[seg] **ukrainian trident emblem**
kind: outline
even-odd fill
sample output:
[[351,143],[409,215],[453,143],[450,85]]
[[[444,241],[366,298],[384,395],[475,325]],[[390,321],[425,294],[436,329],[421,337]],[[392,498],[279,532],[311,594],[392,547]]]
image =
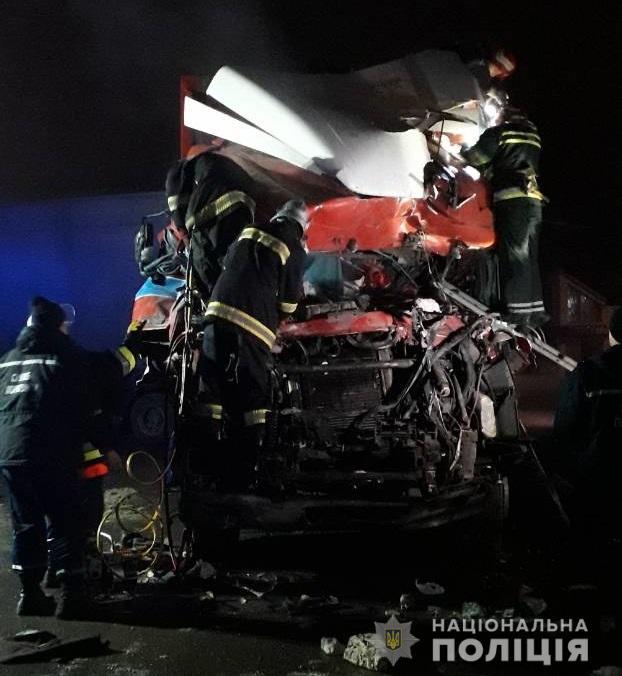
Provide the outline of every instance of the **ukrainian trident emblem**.
[[401,629],[385,629],[385,644],[386,648],[392,651],[398,650],[401,646]]

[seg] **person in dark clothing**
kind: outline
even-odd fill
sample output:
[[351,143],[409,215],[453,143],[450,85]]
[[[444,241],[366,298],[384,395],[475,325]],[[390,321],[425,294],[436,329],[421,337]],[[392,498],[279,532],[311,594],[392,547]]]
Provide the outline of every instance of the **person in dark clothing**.
[[[55,612],[59,618],[68,619],[84,614],[88,607],[84,591],[83,549],[84,545],[83,490],[81,475],[84,460],[83,445],[89,433],[94,410],[91,385],[83,351],[66,335],[65,316],[61,306],[37,296],[32,302],[30,319],[16,340],[16,347],[0,358],[0,471],[8,488],[13,529],[13,567],[20,576],[22,590],[17,609],[19,615],[52,614],[55,606],[53,599],[43,593],[40,585],[49,561],[61,579],[61,596]],[[127,358],[132,354],[122,346],[119,357]]]
[[585,604],[585,598],[600,599],[599,603],[609,607],[609,611],[619,616],[622,587],[619,573],[622,562],[622,496],[619,488],[622,467],[622,308],[618,308],[611,317],[609,342],[611,347],[602,353],[580,362],[564,382],[555,415],[553,439],[548,454],[549,469],[569,518],[570,528],[559,556],[558,580],[564,580],[570,598],[579,597],[580,603]]
[[174,224],[180,232],[184,233],[190,245],[192,268],[195,274],[195,284],[207,299],[220,273],[220,263],[230,245],[236,240],[242,229],[254,221],[255,204],[250,195],[252,184],[248,175],[234,162],[228,158],[208,151],[178,162],[169,170],[166,180],[166,190],[168,205]]
[[580,362],[565,382],[558,404],[554,421],[555,461],[558,476],[563,477],[570,518],[578,528],[595,536],[622,536],[622,521],[620,517],[622,505],[619,486],[622,467],[622,308],[618,308],[611,317],[609,342],[611,347],[603,353]]
[[501,309],[508,321],[523,328],[537,328],[548,320],[543,301],[538,258],[538,247],[542,218],[542,206],[544,198],[537,183],[541,141],[537,128],[522,112],[507,106],[502,111],[500,124],[486,130],[480,137],[476,145],[463,151],[463,156],[468,163],[481,170],[490,181],[493,194],[493,213],[497,241],[501,294]]
[[[13,568],[20,576],[22,590],[17,609],[19,615],[50,614],[54,611],[54,600],[43,594],[40,584],[47,566],[46,532],[50,537],[50,555],[56,567],[67,581],[80,578],[83,574],[81,552],[81,530],[75,526],[79,522],[81,450],[88,413],[88,385],[79,350],[60,329],[65,317],[60,306],[40,297],[33,299],[29,325],[20,332],[15,348],[0,358],[0,470],[8,489],[13,530]],[[50,526],[46,530],[46,517]]]
[[[142,323],[133,322],[130,326],[124,343],[115,350],[97,351],[80,350],[88,381],[89,402],[91,407],[86,426],[86,441],[82,446],[80,515],[86,551],[92,551],[97,547],[93,542],[104,513],[104,499],[103,482],[111,467],[119,468],[122,462],[114,449],[118,440],[114,422],[114,415],[123,394],[123,379],[133,371],[139,351]],[[49,560],[49,565],[44,584],[47,588],[54,588],[60,585],[53,562]]]
[[243,482],[251,475],[259,457],[264,435],[266,420],[271,408],[270,357],[280,319],[294,312],[302,292],[302,282],[306,253],[301,242],[307,223],[306,209],[303,203],[293,200],[286,203],[266,225],[245,228],[230,248],[223,262],[223,270],[214,287],[206,311],[209,322],[205,330],[203,349],[202,374],[206,388],[202,395],[204,405],[211,407],[214,417],[221,418],[223,408],[236,428],[246,430],[240,448],[243,454],[238,463]]

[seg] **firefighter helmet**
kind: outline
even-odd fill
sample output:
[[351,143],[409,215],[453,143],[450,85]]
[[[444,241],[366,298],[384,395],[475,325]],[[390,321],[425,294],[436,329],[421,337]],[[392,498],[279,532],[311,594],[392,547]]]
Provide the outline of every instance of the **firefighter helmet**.
[[282,219],[291,221],[298,224],[304,234],[308,226],[308,213],[304,201],[292,199],[283,204],[276,212],[271,221]]
[[516,59],[514,55],[504,49],[500,49],[488,60],[490,76],[495,79],[503,80],[510,76],[516,69]]

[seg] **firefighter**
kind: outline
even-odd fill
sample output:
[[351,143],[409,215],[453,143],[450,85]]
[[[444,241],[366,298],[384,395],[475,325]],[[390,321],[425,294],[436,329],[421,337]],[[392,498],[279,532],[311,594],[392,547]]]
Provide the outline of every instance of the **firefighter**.
[[169,170],[166,180],[167,199],[173,222],[179,232],[183,233],[190,246],[191,263],[195,274],[195,284],[206,300],[220,272],[220,263],[231,243],[235,241],[242,229],[254,221],[255,204],[250,195],[251,185],[250,178],[237,164],[228,158],[208,151],[178,162]]
[[203,394],[205,406],[209,406],[215,418],[222,418],[223,406],[235,429],[242,430],[236,469],[240,485],[245,488],[253,477],[263,443],[267,416],[271,409],[270,353],[276,339],[276,331],[280,318],[295,312],[302,289],[302,279],[306,254],[301,242],[307,225],[306,209],[303,202],[291,200],[282,206],[266,225],[245,227],[223,261],[223,270],[214,287],[206,312],[208,323],[205,329],[202,366],[203,380],[209,387]]
[[65,319],[62,307],[41,297],[32,300],[30,318],[17,339],[15,348],[0,359],[0,469],[8,489],[13,530],[13,569],[18,572],[23,587],[17,608],[18,615],[45,615],[54,613],[55,601],[43,593],[40,586],[47,565],[46,522],[48,518],[51,545],[51,556],[55,566],[67,578],[77,578],[83,575],[81,553],[80,529],[76,525],[79,518],[80,488],[78,472],[81,461],[81,448],[88,411],[87,381],[79,350],[60,329]]
[[508,321],[524,329],[537,328],[548,320],[543,301],[538,258],[538,246],[542,217],[542,206],[544,198],[538,187],[537,179],[541,146],[541,140],[536,126],[518,109],[505,105],[500,112],[500,121],[482,134],[476,144],[462,153],[468,163],[481,170],[491,183],[494,221],[497,243],[502,311]]
[[83,445],[92,413],[91,392],[83,351],[74,344],[66,334],[65,313],[59,305],[37,296],[31,303],[31,313],[27,324],[18,337],[15,348],[0,358],[0,470],[8,489],[13,530],[13,569],[18,572],[23,587],[17,607],[18,615],[45,615],[54,613],[55,601],[43,593],[40,585],[47,566],[49,545],[51,564],[61,577],[61,596],[56,611],[59,618],[68,619],[88,613],[84,587],[83,549],[84,535],[82,512],[83,493],[80,476],[83,460]]
[[[115,449],[117,438],[114,422],[114,414],[123,396],[123,379],[134,370],[140,350],[143,322],[131,322],[124,343],[113,351],[80,351],[86,369],[88,380],[90,410],[87,422],[86,441],[82,447],[82,463],[80,468],[81,484],[81,507],[80,512],[86,551],[94,553],[96,546],[94,540],[104,512],[103,482],[110,469],[117,470],[121,469],[121,460]],[[49,588],[58,587],[60,583],[51,560],[45,580],[45,586]]]

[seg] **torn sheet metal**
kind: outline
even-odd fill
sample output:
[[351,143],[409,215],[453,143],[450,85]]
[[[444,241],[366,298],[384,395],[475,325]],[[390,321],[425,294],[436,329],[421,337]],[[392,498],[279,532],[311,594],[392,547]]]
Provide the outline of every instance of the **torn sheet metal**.
[[[483,102],[482,94],[472,73],[455,52],[436,50],[427,50],[414,54],[410,54],[400,59],[357,71],[350,76],[367,95],[359,103],[359,108],[381,125],[396,125],[405,118],[424,118],[427,111],[451,111],[462,117],[468,122],[446,121],[443,126],[445,133],[463,134],[474,126],[483,130],[483,121],[478,104]],[[432,130],[440,130],[440,123],[433,126]]]
[[219,69],[207,90],[207,94],[248,121],[305,157],[311,158],[324,173],[335,177],[349,189],[359,194],[401,197],[423,197],[423,168],[430,158],[425,136],[415,128],[400,132],[388,132],[374,127],[370,121],[346,114],[327,105],[321,77],[268,73],[243,74],[229,67]]
[[315,173],[321,173],[313,161],[265,132],[230,116],[190,97],[184,97],[184,123],[187,127],[213,135],[286,161],[294,165]]
[[333,198],[352,194],[337,180],[329,176],[316,174],[293,165],[287,162],[233,143],[227,143],[214,152],[226,156],[240,166],[251,178],[255,187],[255,191],[252,196],[257,204],[257,218],[269,219],[276,209],[289,199],[296,198],[311,204],[319,203]]
[[349,245],[360,250],[389,249],[401,247],[406,237],[417,235],[426,251],[445,256],[456,242],[473,249],[489,248],[495,241],[492,213],[488,206],[486,189],[481,181],[475,181],[463,172],[456,174],[451,200],[445,190],[438,191],[436,196],[423,200],[382,197],[363,199],[356,197],[347,197],[330,200],[309,209],[309,227],[307,231],[307,245],[310,251],[333,252],[343,251]]

